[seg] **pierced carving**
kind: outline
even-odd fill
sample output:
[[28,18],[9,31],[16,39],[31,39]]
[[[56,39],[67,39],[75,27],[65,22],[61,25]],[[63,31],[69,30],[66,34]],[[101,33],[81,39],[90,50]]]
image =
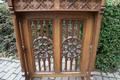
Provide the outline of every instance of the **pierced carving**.
[[99,9],[100,7],[100,2],[97,1],[97,2],[86,1],[82,0],[61,0],[61,4],[60,5],[61,9],[90,9],[88,10],[95,9]]
[[36,65],[36,71],[51,71],[53,68],[52,64],[53,66],[53,60],[52,62],[53,58],[53,51],[52,40],[47,38],[48,37],[39,37],[33,41],[34,53],[35,58],[36,62],[35,61]]
[[27,8],[28,4],[22,0],[21,0],[18,2],[17,3],[15,6],[15,8],[22,9],[23,9]]
[[58,11],[59,10],[62,10],[60,9],[65,10],[83,10],[85,11],[88,10],[86,11],[91,10],[95,10],[100,11],[101,7],[102,7],[101,2],[101,0],[97,0],[93,1],[89,0],[59,0],[58,4],[57,2],[56,4],[55,0],[15,0],[14,5],[15,10],[18,11],[32,11],[36,10],[34,11],[45,10],[52,10],[50,9],[56,10],[55,5],[58,5],[59,7]]
[[63,53],[62,56],[64,56],[68,58],[76,58],[80,56],[81,50],[81,41],[79,39],[75,38],[70,38],[66,39],[63,43],[63,45],[62,49]]
[[30,4],[30,8],[33,9],[38,9],[40,7],[40,3],[37,2],[37,0],[33,0]]
[[46,37],[38,37],[38,38],[34,40],[33,44],[34,48],[35,56],[38,56],[39,54],[39,57],[45,59],[49,57],[53,56],[53,50],[52,41]]
[[[27,1],[27,0],[26,1],[20,0],[18,1],[16,1],[15,5],[15,9],[18,10],[24,10],[22,11],[27,10],[25,11],[34,10],[38,10],[47,9],[45,10],[51,9],[55,9],[55,6],[53,6],[57,3],[53,2],[56,0],[31,0]],[[88,1],[84,0],[86,1],[82,0],[60,0],[60,9],[66,9],[64,10],[70,9],[74,9],[72,10],[77,9],[78,10],[82,9],[89,10],[100,9],[101,5],[100,6],[101,2],[99,1],[92,1],[86,0]]]
[[44,2],[44,6],[47,6],[44,8],[48,9],[50,9],[54,6],[54,2],[51,0],[47,0]]
[[15,4],[16,11],[17,10],[33,10],[46,9],[52,9],[54,6],[54,0],[39,0],[41,1],[35,0],[27,1],[19,0],[21,1],[17,1]]
[[34,54],[33,54],[35,59],[35,63],[36,71],[44,71],[42,72],[49,71],[54,71],[54,65],[53,67],[54,62],[53,53],[53,48],[52,35],[52,31],[51,31],[53,26],[51,25],[53,24],[52,21],[53,20],[43,19],[31,19],[30,21],[32,33],[33,45],[33,50]]
[[80,67],[79,63],[80,59],[80,55],[82,52],[81,53],[82,43],[81,45],[82,41],[81,43],[82,34],[83,34],[82,32],[83,28],[82,30],[83,26],[83,21],[82,21],[79,19],[68,19],[70,20],[66,19],[63,19],[62,22],[61,26],[62,24],[62,57],[61,55],[62,59],[62,65],[63,63],[62,70],[63,71],[80,71]]

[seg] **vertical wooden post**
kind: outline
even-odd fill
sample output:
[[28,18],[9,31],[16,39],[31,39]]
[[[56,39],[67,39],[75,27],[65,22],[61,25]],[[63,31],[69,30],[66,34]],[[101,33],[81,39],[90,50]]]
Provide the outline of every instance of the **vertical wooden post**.
[[53,42],[54,46],[54,59],[55,65],[54,63],[55,68],[55,72],[58,73],[60,73],[61,65],[60,57],[61,55],[61,48],[60,50],[61,46],[61,34],[60,36],[61,32],[60,23],[60,19],[57,17],[54,21],[54,26],[53,30],[54,28],[53,33],[54,36],[53,39],[54,44]]
[[84,33],[83,38],[83,43],[82,52],[81,59],[81,63],[80,70],[81,68],[81,73],[86,74],[88,73],[89,57],[90,55],[90,48],[91,42],[92,32],[93,24],[93,20],[92,16],[89,16],[86,20],[84,24],[84,30],[83,35]]
[[90,69],[91,68],[90,70],[93,70],[95,66],[96,55],[97,51],[98,44],[100,31],[101,25],[102,15],[98,13],[99,14],[96,14],[95,18],[94,29],[93,27],[93,32],[92,45],[93,45],[91,59]]
[[26,61],[28,66],[29,74],[29,76],[30,80],[33,73],[34,75],[35,65],[33,63],[34,59],[32,58],[34,57],[32,51],[32,43],[31,39],[32,41],[31,37],[30,33],[31,34],[30,30],[29,23],[28,19],[24,16],[23,21],[23,26],[22,24],[23,28],[22,29],[23,33],[24,43],[25,47]]
[[20,59],[21,67],[23,72],[25,72],[25,76],[27,80],[27,71],[28,73],[26,66],[27,62],[26,64],[25,59],[24,53],[22,47],[22,41],[21,36],[22,36],[20,32],[20,28],[16,15],[14,13],[13,18],[14,31],[16,35],[16,44],[18,52],[18,55]]

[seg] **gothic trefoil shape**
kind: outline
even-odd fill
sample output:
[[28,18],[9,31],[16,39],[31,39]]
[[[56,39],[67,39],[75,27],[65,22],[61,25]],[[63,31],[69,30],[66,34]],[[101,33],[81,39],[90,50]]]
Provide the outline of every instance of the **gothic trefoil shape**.
[[33,9],[38,9],[39,8],[41,4],[36,0],[33,0],[30,4],[30,8]]
[[21,0],[18,2],[17,3],[16,7],[19,9],[26,9],[28,5],[29,4],[25,4],[27,3],[22,0]]

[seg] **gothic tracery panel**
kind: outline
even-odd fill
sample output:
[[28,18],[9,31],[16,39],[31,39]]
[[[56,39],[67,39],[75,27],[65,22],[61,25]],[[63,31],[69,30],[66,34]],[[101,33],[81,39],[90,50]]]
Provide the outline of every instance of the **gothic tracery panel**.
[[83,26],[83,22],[81,20],[77,19],[72,20],[72,19],[66,19],[62,21],[62,32],[63,30],[62,35],[62,71],[80,71],[80,59],[82,44],[81,45],[82,41],[82,32],[83,34],[82,30]]
[[32,35],[33,41],[33,50],[34,54],[35,62],[36,71],[40,72],[43,71],[43,72],[50,71],[54,71],[54,67],[53,52],[53,48],[52,33],[52,27],[53,23],[52,25],[52,20],[48,19],[49,20],[45,19],[35,19],[31,20],[31,22]]

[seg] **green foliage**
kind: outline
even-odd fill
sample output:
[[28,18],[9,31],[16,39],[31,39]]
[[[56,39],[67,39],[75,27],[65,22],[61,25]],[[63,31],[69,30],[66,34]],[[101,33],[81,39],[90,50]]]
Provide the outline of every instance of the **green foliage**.
[[96,65],[97,68],[102,70],[105,71],[111,71],[109,72],[117,70],[120,64],[120,4],[114,5],[113,3],[112,6],[109,2],[107,5],[106,3],[106,7],[105,12],[103,18],[102,27],[100,39],[98,50]]
[[5,6],[5,4],[0,4],[0,55],[1,55],[5,57],[9,57],[15,54],[15,40],[13,32],[13,28],[12,25],[13,27],[12,22],[11,15],[9,11]]
[[120,4],[120,0],[106,0],[107,5],[112,5],[110,6],[115,5],[116,5]]

